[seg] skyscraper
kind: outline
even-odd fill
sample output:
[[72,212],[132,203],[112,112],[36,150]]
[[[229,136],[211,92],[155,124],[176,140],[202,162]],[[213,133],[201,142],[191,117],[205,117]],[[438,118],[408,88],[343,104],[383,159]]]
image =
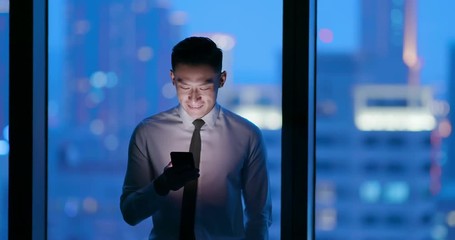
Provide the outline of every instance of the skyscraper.
[[361,12],[361,45],[359,55],[361,59],[360,64],[359,81],[365,83],[406,83],[407,79],[408,70],[403,60],[404,42],[406,34],[406,23],[409,29],[410,22],[406,22],[406,8],[415,3],[415,0],[402,0],[398,1],[390,0],[379,1],[375,0],[373,1],[359,1]]
[[[440,164],[442,166],[441,177],[441,191],[438,200],[438,213],[441,217],[435,224],[446,231],[446,239],[454,239],[455,237],[455,177],[454,173],[455,169],[455,151],[453,147],[455,143],[455,136],[453,131],[453,127],[455,123],[455,111],[451,109],[448,113],[448,132],[449,136],[441,142],[441,147],[444,152],[445,153],[441,159]],[[449,78],[447,82],[448,96],[447,102],[452,109],[455,104],[455,43],[451,43],[449,50]]]
[[[163,97],[163,87],[169,82],[170,56],[171,48],[179,36],[179,26],[172,23],[168,6],[163,5],[163,1],[107,1],[96,2],[79,0],[67,2],[67,26],[65,38],[66,46],[63,67],[63,79],[55,79],[51,81],[62,81],[62,89],[51,89],[51,91],[64,91],[63,98],[58,102],[61,112],[62,131],[66,131],[61,140],[67,142],[61,146],[78,152],[79,160],[73,159],[71,164],[78,164],[82,161],[89,161],[92,166],[101,161],[123,161],[118,153],[124,153],[132,130],[139,121],[165,107],[176,99]],[[93,151],[82,151],[87,147],[91,147]]]
[[[452,130],[452,133],[444,143],[445,145],[445,150],[447,153],[445,164],[444,164],[442,176],[443,176],[443,181],[449,185],[455,186],[455,176],[453,173],[455,170],[455,149],[452,147],[455,142],[455,136]],[[448,102],[450,106],[455,106],[455,43],[453,43],[450,48],[449,53],[449,78],[447,82],[448,96]],[[448,114],[448,119],[452,127],[455,125],[455,111],[451,110]]]
[[[436,205],[430,189],[431,178],[430,173],[435,152],[432,131],[436,126],[437,122],[430,109],[433,99],[431,88],[418,85],[418,58],[416,50],[415,13],[416,1],[376,0],[378,1],[361,1],[361,41],[359,51],[350,54],[318,54],[317,84],[316,155],[317,162],[316,209],[316,239],[355,239],[425,239],[430,237],[433,226],[431,222]],[[407,208],[412,204],[412,210]]]
[[61,66],[63,70],[61,76],[54,73],[49,81],[51,95],[56,97],[51,107],[60,110],[52,117],[57,123],[49,126],[49,165],[48,234],[51,239],[63,239],[67,238],[82,239],[94,238],[117,239],[137,239],[148,235],[151,223],[147,221],[133,228],[124,223],[118,207],[118,202],[121,192],[121,184],[126,165],[129,139],[134,128],[141,120],[167,106],[177,99],[164,97],[163,88],[169,81],[170,57],[171,48],[180,38],[180,22],[175,20],[166,1],[118,0],[106,1],[68,0],[63,8],[55,11],[64,11],[60,18],[50,17],[50,21],[65,21],[63,39],[56,39],[64,46]]

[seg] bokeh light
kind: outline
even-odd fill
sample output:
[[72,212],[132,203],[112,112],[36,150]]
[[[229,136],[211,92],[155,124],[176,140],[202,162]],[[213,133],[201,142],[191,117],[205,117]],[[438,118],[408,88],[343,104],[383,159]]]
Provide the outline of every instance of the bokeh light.
[[0,140],[0,155],[7,155],[9,152],[9,144],[8,142],[4,140]]
[[140,61],[145,62],[151,60],[153,56],[153,49],[151,47],[147,46],[143,46],[138,49],[137,56]]
[[9,125],[8,125],[4,127],[3,132],[3,138],[8,141],[9,141]]
[[107,85],[108,79],[106,73],[105,73],[101,71],[96,71],[98,72],[93,73],[91,77],[90,78],[90,84],[95,88],[101,88]]
[[169,82],[169,83],[164,84],[161,90],[162,96],[168,99],[172,99],[172,98],[176,97],[176,92],[175,88],[173,84]]
[[104,133],[105,127],[104,122],[100,119],[95,119],[91,121],[90,125],[90,129],[92,133],[96,135],[100,135]]
[[381,192],[381,186],[379,182],[380,181],[370,180],[372,181],[367,181],[361,184],[359,188],[359,192],[360,196],[361,199],[366,202],[371,203],[377,202],[380,198]]
[[97,200],[92,197],[88,197],[83,200],[82,205],[85,212],[90,213],[96,213],[94,212],[98,211],[98,204]]
[[334,35],[332,30],[325,28],[323,28],[319,30],[319,39],[324,43],[332,43],[334,39]]
[[109,135],[105,137],[104,142],[106,148],[111,151],[113,151],[117,149],[119,145],[119,141],[118,137],[112,134]]
[[75,217],[78,215],[79,211],[79,202],[77,199],[73,198],[69,198],[65,203],[64,206],[64,210],[65,214],[69,217]]

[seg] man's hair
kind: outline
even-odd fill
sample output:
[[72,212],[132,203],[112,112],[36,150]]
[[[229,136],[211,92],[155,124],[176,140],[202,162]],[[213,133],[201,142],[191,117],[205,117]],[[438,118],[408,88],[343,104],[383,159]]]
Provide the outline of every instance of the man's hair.
[[172,69],[175,70],[176,66],[180,64],[193,65],[208,65],[212,67],[216,72],[220,72],[222,68],[222,59],[223,55],[221,49],[217,47],[216,43],[209,38],[205,37],[192,36],[184,39],[178,43],[173,47],[172,52],[171,59]]

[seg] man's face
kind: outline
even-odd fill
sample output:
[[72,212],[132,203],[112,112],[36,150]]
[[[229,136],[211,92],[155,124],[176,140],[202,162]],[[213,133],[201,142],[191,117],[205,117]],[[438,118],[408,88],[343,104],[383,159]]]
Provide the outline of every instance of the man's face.
[[180,64],[175,67],[174,71],[171,71],[171,77],[173,85],[176,87],[177,95],[180,103],[185,111],[194,119],[201,118],[211,111],[216,102],[218,88],[224,85],[226,78],[226,72],[219,73],[214,71],[213,68],[207,65],[190,65]]

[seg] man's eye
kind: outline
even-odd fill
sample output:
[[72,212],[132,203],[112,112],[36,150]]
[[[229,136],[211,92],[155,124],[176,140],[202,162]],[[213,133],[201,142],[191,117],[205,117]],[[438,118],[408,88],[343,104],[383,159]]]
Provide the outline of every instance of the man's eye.
[[210,89],[210,87],[204,87],[200,88],[200,90],[205,91]]
[[184,86],[180,86],[181,89],[185,90],[189,90],[191,88]]

